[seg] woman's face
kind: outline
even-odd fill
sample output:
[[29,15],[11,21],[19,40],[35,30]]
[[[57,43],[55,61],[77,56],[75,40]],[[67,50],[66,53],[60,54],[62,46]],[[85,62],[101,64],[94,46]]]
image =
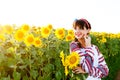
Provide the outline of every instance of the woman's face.
[[81,38],[89,36],[87,34],[89,33],[89,29],[88,31],[84,26],[84,29],[81,29],[78,27],[77,26],[75,30],[74,28],[74,34],[77,39],[81,39]]

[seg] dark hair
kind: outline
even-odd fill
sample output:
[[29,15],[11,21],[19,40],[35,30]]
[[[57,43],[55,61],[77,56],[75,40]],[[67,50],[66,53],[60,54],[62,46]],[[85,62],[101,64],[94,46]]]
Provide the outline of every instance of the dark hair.
[[[80,29],[84,29],[84,27],[87,29],[91,29],[91,26],[89,22],[85,19],[76,19],[73,23],[73,28],[76,29],[76,27],[79,27]],[[80,48],[83,47],[81,43],[79,42],[77,38],[75,38],[75,42],[78,42],[78,45]],[[83,41],[84,43],[84,39],[82,39]],[[88,34],[89,34],[89,33],[88,32]]]
[[91,29],[91,26],[89,22],[85,19],[76,19],[73,23],[73,28],[76,29],[77,25],[80,29],[84,29],[84,27],[87,29]]

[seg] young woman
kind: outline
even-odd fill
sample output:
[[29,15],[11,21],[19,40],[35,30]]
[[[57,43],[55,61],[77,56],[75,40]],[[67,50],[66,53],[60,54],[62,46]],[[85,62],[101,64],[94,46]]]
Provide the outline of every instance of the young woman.
[[80,55],[81,59],[80,61],[80,65],[76,67],[73,69],[73,73],[79,74],[80,73],[88,73],[88,76],[86,80],[102,80],[100,79],[108,75],[109,71],[108,67],[105,61],[104,57],[100,52],[97,46],[92,44],[91,43],[91,39],[89,35],[90,29],[91,31],[91,26],[89,22],[85,19],[78,19],[80,20],[75,20],[73,23],[74,32],[75,36],[75,40],[71,42],[70,47],[70,51],[72,52],[76,52]]

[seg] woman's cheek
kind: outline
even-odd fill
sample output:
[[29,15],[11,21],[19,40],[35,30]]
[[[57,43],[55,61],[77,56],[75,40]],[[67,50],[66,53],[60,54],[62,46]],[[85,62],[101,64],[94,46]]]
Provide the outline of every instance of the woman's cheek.
[[81,33],[75,33],[75,37],[78,39],[82,38],[83,34]]

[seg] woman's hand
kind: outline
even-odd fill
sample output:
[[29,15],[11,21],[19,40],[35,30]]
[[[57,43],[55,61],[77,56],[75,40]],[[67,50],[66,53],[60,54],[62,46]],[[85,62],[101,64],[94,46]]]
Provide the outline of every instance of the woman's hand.
[[87,47],[91,47],[91,37],[87,35],[88,36],[83,36],[85,37],[81,38],[77,40],[81,43],[82,47],[85,47],[83,48]]
[[86,45],[84,37],[77,40],[80,42],[82,48],[85,48],[86,46]]
[[92,37],[88,36],[83,37],[85,38],[85,41],[86,47],[91,47],[91,38]]
[[82,73],[87,73],[80,67],[82,66],[79,66],[75,67],[72,71],[72,72],[77,74]]

